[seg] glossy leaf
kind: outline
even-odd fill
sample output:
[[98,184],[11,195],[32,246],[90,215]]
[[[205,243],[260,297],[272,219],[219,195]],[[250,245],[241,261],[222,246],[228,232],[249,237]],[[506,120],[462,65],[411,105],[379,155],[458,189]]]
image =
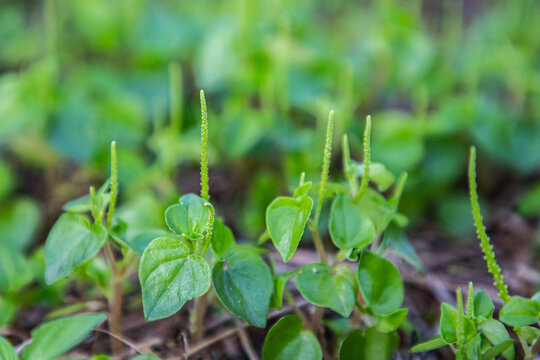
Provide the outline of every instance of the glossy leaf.
[[375,237],[375,228],[373,223],[364,211],[348,197],[339,194],[333,202],[330,215],[329,228],[332,239],[335,245],[342,250],[347,250],[355,248],[363,248],[373,241]]
[[[512,340],[505,326],[499,321],[492,319],[483,322],[480,326],[480,330],[482,333],[493,346]],[[513,345],[504,350],[503,355],[506,359],[514,359],[515,354]]]
[[352,270],[345,265],[333,269],[331,265],[320,263],[315,263],[303,267],[299,274],[296,282],[298,290],[304,298],[313,304],[323,307],[327,307],[335,311],[344,317],[348,317],[351,313],[356,303],[356,294],[355,289],[357,288],[354,277],[348,276],[347,272]]
[[235,315],[253,325],[259,327],[265,327],[271,297],[273,288],[273,280],[269,269],[265,262],[257,255],[246,251],[235,253],[223,261],[217,262],[214,267],[212,275],[215,289],[218,297],[224,306]]
[[179,311],[187,301],[201,296],[209,290],[211,283],[211,276],[209,266],[205,259],[198,255],[189,253],[187,246],[178,239],[164,237],[153,240],[145,250],[141,258],[139,269],[139,275],[142,292],[143,307],[145,318],[149,321],[165,318]]
[[92,330],[106,319],[106,314],[85,314],[59,319],[44,323],[32,331],[32,342],[22,349],[21,360],[32,360],[36,359],[45,360],[53,360],[65,353],[84,339]]
[[313,200],[306,196],[297,199],[286,197],[277,197],[268,207],[266,213],[266,221],[268,231],[274,245],[280,254],[283,261],[288,262],[296,250],[302,237],[307,222],[313,206]]
[[139,231],[135,236],[127,237],[125,242],[130,249],[134,251],[137,255],[141,256],[148,245],[156,238],[166,236],[170,234],[168,231],[160,229],[148,229]]
[[303,184],[296,189],[295,189],[293,197],[295,198],[299,198],[307,195],[312,186],[312,181],[311,183],[310,181]]
[[186,194],[179,198],[179,204],[175,204],[168,207],[165,212],[165,217],[166,223],[170,230],[178,235],[183,234],[190,236],[197,237],[195,234],[201,235],[205,233],[209,217],[209,209],[204,205],[209,203],[208,202],[195,194]]
[[386,315],[396,310],[401,306],[404,296],[404,290],[403,281],[397,268],[389,261],[369,251],[364,251],[361,255],[357,273],[359,286],[364,299],[368,305],[376,315]]
[[419,353],[426,352],[441,348],[442,347],[447,346],[447,343],[442,339],[441,335],[437,335],[422,343],[416,345],[411,348],[410,352],[415,353]]
[[392,222],[385,231],[383,240],[382,245],[383,249],[388,249],[402,258],[414,267],[416,268],[416,270],[422,273],[424,272],[423,266],[415,250],[410,243],[403,229],[393,222]]
[[45,280],[48,285],[60,279],[73,273],[78,267],[96,256],[103,245],[107,237],[107,232],[103,226],[99,224],[90,224],[89,219],[85,215],[73,213],[64,213],[57,221],[53,227],[47,238],[45,246]]
[[311,331],[304,329],[301,319],[295,315],[287,315],[279,320],[270,330],[264,342],[262,353],[262,360],[318,360],[322,359],[322,351],[317,339]]
[[390,360],[397,349],[399,344],[399,337],[395,332],[387,333],[381,333],[373,328],[369,328],[365,333],[360,330],[353,330],[342,342],[339,351],[339,360],[370,360],[374,359],[381,360]]
[[384,333],[391,332],[397,330],[405,320],[408,313],[408,309],[400,309],[386,315],[379,317],[379,321],[376,326],[377,331]]
[[480,290],[474,295],[473,310],[473,315],[475,318],[482,317],[486,319],[490,319],[493,317],[494,305],[488,294],[484,290]]
[[211,241],[211,245],[212,249],[218,260],[223,260],[234,252],[235,248],[235,241],[232,232],[220,219],[216,219],[214,223],[213,231]]
[[19,359],[13,347],[10,342],[6,339],[4,337],[0,336],[0,359],[5,360],[15,360]]
[[[440,327],[440,333],[443,339],[449,344],[453,344],[457,342],[457,324],[458,310],[452,306],[444,302],[441,306],[441,316],[439,325]],[[465,340],[466,342],[472,339],[476,334],[476,328],[473,321],[471,319],[464,317],[464,322]]]
[[540,302],[531,299],[527,299],[519,296],[513,296],[508,303],[503,306],[499,313],[499,319],[504,323],[511,326],[521,326],[534,324],[540,318]]

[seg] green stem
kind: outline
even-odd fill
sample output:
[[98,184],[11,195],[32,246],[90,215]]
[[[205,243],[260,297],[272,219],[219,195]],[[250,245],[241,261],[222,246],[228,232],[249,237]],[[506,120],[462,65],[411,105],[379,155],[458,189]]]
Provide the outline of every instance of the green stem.
[[362,197],[366,191],[369,183],[370,170],[371,164],[371,147],[370,143],[371,131],[371,117],[369,114],[366,118],[366,123],[364,133],[363,143],[364,161],[364,171],[358,192],[354,198],[354,202],[359,202]]
[[327,126],[325,145],[323,159],[323,164],[321,174],[321,181],[318,196],[318,200],[314,218],[315,228],[318,225],[323,203],[326,189],[326,185],[328,180],[329,170],[331,160],[332,146],[334,123],[334,110],[330,111]]

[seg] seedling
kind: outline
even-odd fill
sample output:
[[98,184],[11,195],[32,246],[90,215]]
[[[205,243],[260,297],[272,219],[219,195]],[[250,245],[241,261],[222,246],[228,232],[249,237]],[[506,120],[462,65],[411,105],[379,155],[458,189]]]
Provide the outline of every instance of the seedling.
[[465,315],[463,310],[461,290],[457,290],[457,309],[449,304],[443,303],[441,308],[440,329],[440,334],[424,343],[414,346],[411,352],[425,352],[449,345],[455,353],[457,359],[475,360],[480,359],[493,359],[500,355],[507,359],[514,359],[515,355],[514,342],[503,323],[513,328],[519,339],[525,360],[533,360],[540,351],[540,328],[531,325],[536,325],[540,319],[540,293],[535,294],[532,298],[528,299],[518,296],[510,296],[501,269],[496,260],[492,245],[483,223],[478,199],[476,179],[476,149],[471,146],[469,162],[469,183],[470,197],[474,222],[488,271],[493,277],[495,286],[498,290],[498,297],[505,303],[498,315],[498,320],[494,318],[494,305],[487,293],[481,290],[474,294],[472,282],[470,283]]

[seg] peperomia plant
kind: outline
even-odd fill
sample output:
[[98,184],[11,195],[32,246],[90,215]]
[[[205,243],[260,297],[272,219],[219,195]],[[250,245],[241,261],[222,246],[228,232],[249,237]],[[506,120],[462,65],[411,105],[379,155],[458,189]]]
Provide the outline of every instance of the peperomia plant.
[[[300,178],[300,183],[291,196],[279,196],[268,206],[266,214],[268,235],[285,263],[292,258],[300,243],[306,227],[310,230],[320,261],[282,274],[274,274],[274,292],[272,300],[272,307],[281,308],[283,295],[297,314],[285,317],[276,323],[267,336],[263,349],[263,359],[319,359],[330,350],[320,346],[317,336],[325,308],[331,309],[342,317],[348,318],[352,315],[346,335],[337,350],[340,359],[390,359],[397,347],[399,338],[396,331],[406,318],[408,310],[401,307],[404,295],[403,281],[398,270],[393,263],[383,257],[385,249],[396,250],[397,254],[414,254],[403,258],[419,266],[414,250],[404,239],[401,227],[407,224],[407,219],[397,212],[399,201],[406,179],[405,172],[396,182],[393,175],[381,164],[371,162],[370,142],[371,128],[371,118],[367,116],[364,137],[364,163],[359,163],[351,159],[347,136],[343,138],[343,164],[346,183],[328,183],[333,138],[334,116],[333,110],[329,116],[320,182],[315,210],[311,216],[314,202],[309,194],[313,183],[304,180],[304,173]],[[319,223],[325,198],[333,198],[328,223],[330,237],[337,250],[332,256],[328,255],[319,231]],[[287,281],[296,275],[296,288],[306,300],[317,307],[309,320],[297,306],[287,287]],[[394,183],[394,191],[388,199],[382,194]],[[368,186],[370,181],[376,184],[377,190]],[[387,229],[392,229],[390,236],[385,235]]]
[[494,314],[495,306],[485,291],[481,290],[475,294],[473,290],[473,283],[469,284],[467,301],[464,314],[463,301],[460,288],[457,292],[457,309],[449,304],[443,303],[441,307],[440,328],[440,334],[427,341],[412,348],[411,352],[425,352],[449,345],[455,353],[457,359],[475,360],[480,359],[494,359],[500,354],[506,359],[514,359],[515,355],[514,341],[507,330],[504,324],[513,328],[520,342],[524,359],[533,360],[540,351],[540,330],[537,326],[540,320],[540,292],[529,299],[518,296],[510,296],[501,269],[498,264],[489,237],[483,224],[478,198],[476,179],[476,149],[471,146],[469,162],[469,192],[474,222],[488,271],[493,276],[494,284],[498,291],[498,296],[504,304],[499,312],[497,321]]

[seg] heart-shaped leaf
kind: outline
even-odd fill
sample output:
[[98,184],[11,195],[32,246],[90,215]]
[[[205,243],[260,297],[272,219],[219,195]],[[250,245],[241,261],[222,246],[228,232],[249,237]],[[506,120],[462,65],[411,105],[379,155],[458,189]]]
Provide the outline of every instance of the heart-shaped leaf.
[[389,314],[379,317],[379,321],[376,326],[377,330],[382,333],[386,333],[394,331],[398,329],[405,320],[408,313],[408,309],[399,309]]
[[88,314],[86,315],[78,315],[54,320],[43,324],[31,332],[32,338],[32,342],[22,349],[21,360],[32,360],[36,359],[45,360],[52,360],[62,355],[84,339],[92,330],[106,319],[106,314]]
[[[480,330],[483,334],[493,346],[503,343],[509,340],[512,340],[505,326],[499,321],[492,319],[483,322],[480,326]],[[503,355],[506,359],[514,359],[515,354],[515,350],[513,346],[509,346],[508,348],[504,350]]]
[[282,318],[270,329],[263,345],[262,356],[262,360],[318,360],[322,359],[322,351],[317,339],[311,331],[305,330],[301,319],[295,315],[289,315]]
[[18,358],[16,353],[13,347],[4,337],[0,336],[0,359],[5,360],[17,360]]
[[245,251],[241,251],[233,254],[224,261],[216,263],[213,270],[213,282],[218,297],[224,306],[234,314],[252,325],[259,327],[265,327],[273,285],[272,277],[269,269],[265,262],[258,256],[250,252]]
[[360,258],[357,275],[359,286],[365,301],[376,315],[386,315],[396,310],[401,306],[404,296],[404,290],[403,281],[397,268],[389,261],[369,251],[363,251]]
[[288,262],[296,250],[298,246],[302,236],[313,205],[313,200],[306,196],[298,198],[282,197],[276,198],[268,207],[266,213],[266,218],[267,228],[274,245],[280,254],[283,261]]
[[[306,266],[301,270],[296,281],[298,290],[305,299],[318,306],[327,307],[335,311],[344,317],[348,317],[354,308],[356,301],[356,295],[355,288],[357,289],[354,277],[354,272],[348,266],[340,266],[334,269],[330,265],[322,263],[315,263]],[[348,270],[353,276],[347,274]]]
[[53,227],[46,240],[44,258],[45,256],[45,280],[48,285],[60,279],[73,273],[76,268],[96,256],[103,245],[107,237],[107,232],[103,226],[99,224],[90,224],[89,219],[85,215],[74,213],[64,213],[57,221]]
[[490,319],[493,317],[493,313],[495,308],[493,303],[488,294],[484,290],[480,290],[474,295],[473,308],[473,316],[476,318],[482,317],[486,319]]
[[223,260],[234,252],[235,248],[235,242],[234,237],[231,230],[219,219],[215,219],[212,235],[211,242],[211,246],[214,253],[219,260]]
[[211,283],[211,276],[209,266],[205,259],[198,255],[189,253],[189,248],[178,239],[162,237],[152,241],[145,250],[141,258],[139,269],[139,275],[142,291],[143,307],[145,318],[149,321],[165,318],[179,311],[187,301],[201,296],[209,290]]
[[205,233],[207,226],[210,212],[207,206],[210,203],[198,196],[190,193],[180,197],[179,204],[170,205],[165,212],[165,220],[167,225],[175,234],[179,235],[184,234],[190,236],[202,235]]
[[347,250],[355,248],[363,248],[373,241],[375,237],[375,226],[366,213],[361,210],[359,206],[352,201],[348,196],[338,195],[333,202],[330,215],[329,228],[332,240],[337,247],[343,250]]

